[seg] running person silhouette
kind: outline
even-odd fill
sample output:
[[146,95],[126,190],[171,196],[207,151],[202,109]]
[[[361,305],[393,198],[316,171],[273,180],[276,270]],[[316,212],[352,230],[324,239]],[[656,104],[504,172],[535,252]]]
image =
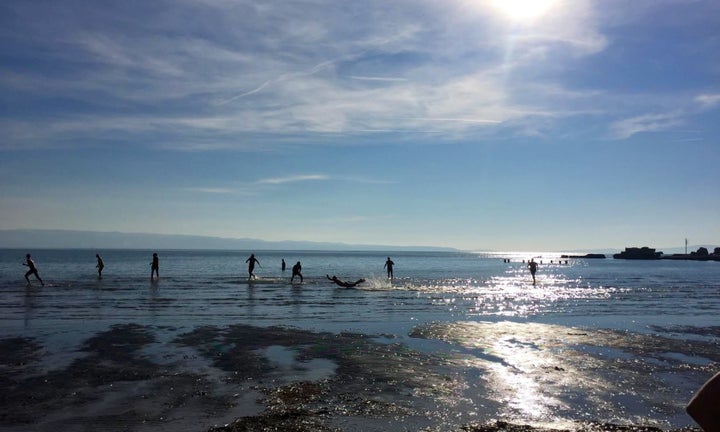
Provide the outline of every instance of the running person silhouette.
[[392,261],[390,257],[388,257],[386,262],[385,263],[384,268],[388,269],[387,270],[387,277],[391,279],[393,279],[394,278],[393,271],[394,262]]
[[151,264],[151,281],[153,281],[153,275],[156,275],[157,279],[159,279],[159,258],[157,253],[153,253],[153,256]]
[[[103,260],[99,254],[96,254],[97,262],[96,268],[98,269],[98,278],[101,279],[102,279],[102,271],[104,268],[104,264]],[[151,276],[152,278],[152,274],[151,272]]]
[[26,254],[26,261],[22,264],[30,269],[25,273],[25,278],[27,281],[27,285],[30,286],[31,284],[29,277],[30,275],[34,275],[41,283],[42,286],[44,286],[44,283],[40,277],[36,265],[32,259],[30,254]]
[[299,276],[301,284],[303,281],[303,277],[301,273],[302,269],[302,267],[300,261],[298,261],[292,268],[292,276],[290,282],[292,283],[296,275]]
[[256,275],[255,277],[254,272],[255,263],[257,263],[261,268],[260,262],[256,259],[254,254],[250,254],[252,255],[245,262],[249,264],[248,267],[248,275],[249,273],[248,279],[256,279]]

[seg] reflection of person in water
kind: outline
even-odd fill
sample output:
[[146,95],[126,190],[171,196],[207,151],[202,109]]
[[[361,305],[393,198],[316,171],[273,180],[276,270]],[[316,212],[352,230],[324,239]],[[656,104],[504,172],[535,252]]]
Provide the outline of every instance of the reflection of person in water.
[[360,279],[355,282],[349,282],[343,281],[339,279],[334,275],[331,277],[328,275],[326,275],[327,279],[331,280],[332,281],[336,284],[342,287],[349,288],[355,287],[357,285],[361,283],[365,282],[365,279]]

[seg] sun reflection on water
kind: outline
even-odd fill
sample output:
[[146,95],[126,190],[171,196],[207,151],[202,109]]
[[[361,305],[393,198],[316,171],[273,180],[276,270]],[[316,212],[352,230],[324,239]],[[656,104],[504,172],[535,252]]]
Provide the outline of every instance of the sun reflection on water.
[[619,291],[615,287],[596,286],[580,277],[567,274],[568,265],[560,264],[544,264],[542,275],[538,275],[537,285],[533,285],[526,267],[513,263],[502,273],[490,274],[487,278],[473,277],[469,278],[453,277],[442,279],[405,281],[405,289],[429,294],[436,304],[449,306],[455,311],[462,312],[461,309],[471,316],[493,315],[507,317],[526,317],[541,314],[546,311],[558,312],[571,308],[577,302],[609,299]]
[[[505,321],[497,322],[437,322],[415,327],[412,337],[444,341],[455,347],[455,355],[445,359],[448,365],[465,370],[467,395],[480,407],[488,399],[500,407],[498,414],[503,418],[540,424],[549,422],[556,425],[563,422],[597,420],[625,423],[646,423],[657,417],[658,412],[681,416],[684,411],[677,382],[702,371],[703,366],[685,358],[667,356],[667,351],[687,350],[687,341],[674,341],[656,336],[605,330],[593,330],[547,324]],[[714,349],[699,342],[691,349],[711,355]]]

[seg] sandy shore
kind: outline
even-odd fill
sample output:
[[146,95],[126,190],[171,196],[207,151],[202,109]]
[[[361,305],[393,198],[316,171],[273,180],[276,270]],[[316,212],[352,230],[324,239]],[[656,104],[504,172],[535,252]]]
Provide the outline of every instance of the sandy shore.
[[[321,333],[281,327],[264,328],[242,325],[197,327],[188,333],[132,324],[116,325],[83,341],[67,364],[51,364],[54,358],[40,341],[25,337],[0,339],[0,407],[0,430],[7,431],[225,431],[528,431],[535,430],[642,431],[661,430],[656,428],[588,422],[579,422],[542,426],[495,419],[504,400],[489,398],[481,406],[467,398],[467,380],[456,371],[462,356],[451,356],[446,352],[420,352],[393,341],[391,337],[381,341],[366,335]],[[417,338],[428,337],[439,329],[432,326],[418,331]],[[545,373],[549,376],[564,372],[564,363]],[[639,342],[613,335],[619,345]],[[459,334],[443,329],[442,334],[457,339]]]

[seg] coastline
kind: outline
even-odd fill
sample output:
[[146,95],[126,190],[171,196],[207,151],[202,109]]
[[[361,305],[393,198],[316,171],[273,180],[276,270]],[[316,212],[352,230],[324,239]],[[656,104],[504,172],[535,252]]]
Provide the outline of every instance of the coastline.
[[[0,379],[5,389],[0,399],[5,412],[0,418],[0,428],[7,431],[81,430],[88,425],[104,430],[225,432],[279,430],[306,431],[432,430],[437,431],[615,431],[622,430],[645,431],[671,430],[656,424],[617,424],[607,419],[585,418],[572,411],[582,406],[580,399],[590,400],[616,390],[617,379],[640,388],[648,400],[637,400],[662,411],[677,409],[670,406],[679,396],[666,394],[669,388],[657,388],[655,378],[637,375],[647,371],[627,356],[657,358],[665,353],[689,349],[697,355],[720,361],[711,344],[698,341],[685,343],[655,336],[506,322],[502,323],[437,323],[418,326],[409,337],[445,345],[445,350],[415,350],[387,335],[315,332],[288,327],[260,327],[238,324],[223,326],[201,326],[190,329],[159,328],[136,324],[116,324],[78,343],[75,352],[54,353],[37,338],[10,337],[0,340]],[[532,410],[533,394],[518,395],[498,382],[508,371],[536,386],[537,398],[565,397],[576,402],[561,415],[529,421],[512,405],[519,402]],[[486,349],[511,335],[521,348],[533,340],[540,352],[516,350],[512,356],[495,359],[504,353]],[[621,409],[622,396],[601,401],[600,415],[608,416],[604,409]],[[688,374],[679,367],[655,366],[653,374]],[[711,365],[696,365],[694,373],[711,371]],[[67,357],[66,366],[55,363],[57,353]],[[497,366],[509,362],[506,372],[498,371]]]

